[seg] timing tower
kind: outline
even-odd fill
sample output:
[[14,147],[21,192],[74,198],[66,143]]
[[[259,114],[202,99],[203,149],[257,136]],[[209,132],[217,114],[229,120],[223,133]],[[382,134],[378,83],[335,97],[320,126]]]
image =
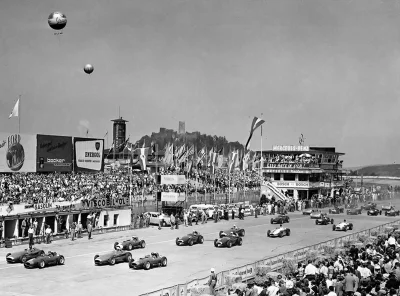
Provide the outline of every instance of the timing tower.
[[126,124],[128,121],[123,119],[121,116],[119,119],[110,120],[113,122],[113,142],[116,148],[117,147],[121,145],[121,144],[125,142],[126,138]]

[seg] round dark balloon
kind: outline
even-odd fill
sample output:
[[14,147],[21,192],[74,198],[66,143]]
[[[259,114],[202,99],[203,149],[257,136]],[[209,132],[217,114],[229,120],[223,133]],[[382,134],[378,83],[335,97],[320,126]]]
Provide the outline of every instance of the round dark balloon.
[[85,73],[90,74],[94,71],[94,69],[92,65],[91,64],[87,64],[86,66],[85,64],[84,71]]
[[55,30],[61,30],[65,27],[67,23],[67,19],[65,15],[63,13],[59,12],[54,12],[50,14],[48,18],[48,23],[51,28]]

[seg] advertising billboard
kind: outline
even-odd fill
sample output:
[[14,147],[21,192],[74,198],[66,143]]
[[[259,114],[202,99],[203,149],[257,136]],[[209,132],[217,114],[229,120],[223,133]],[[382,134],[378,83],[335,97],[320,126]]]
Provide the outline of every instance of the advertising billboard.
[[9,172],[36,172],[36,135],[18,134],[0,133],[0,173]]
[[78,172],[79,171],[91,172],[102,171],[104,170],[104,139],[82,138],[74,138],[73,142],[74,144],[74,170]]
[[37,155],[36,162],[37,160],[36,168],[37,172],[68,172],[72,171],[72,159],[73,155],[72,144],[72,137],[60,136],[47,135],[43,135],[37,134]]

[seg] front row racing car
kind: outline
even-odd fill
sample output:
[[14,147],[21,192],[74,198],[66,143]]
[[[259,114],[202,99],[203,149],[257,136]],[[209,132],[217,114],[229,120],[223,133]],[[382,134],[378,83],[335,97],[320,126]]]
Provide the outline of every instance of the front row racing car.
[[343,221],[345,222],[342,222],[336,225],[333,225],[332,228],[333,231],[343,231],[352,230],[353,228],[353,224],[351,223],[346,222],[346,220]]
[[214,246],[218,248],[221,247],[225,247],[230,248],[235,245],[237,245],[241,246],[243,242],[242,238],[237,234],[233,233],[231,233],[227,235],[224,235],[218,239],[215,239],[214,242]]
[[238,228],[235,224],[231,229],[219,232],[219,236],[220,238],[224,236],[229,235],[232,231],[235,234],[237,234],[242,237],[246,236],[245,235],[245,230],[241,228]]
[[55,252],[53,252],[49,251],[47,255],[37,257],[29,260],[24,263],[24,267],[27,268],[33,268],[38,267],[42,270],[45,266],[60,265],[64,265],[65,263],[65,259],[63,255],[60,255]]
[[121,243],[115,242],[114,247],[115,250],[128,250],[130,251],[135,248],[145,248],[146,244],[144,240],[140,240],[137,236],[132,236],[132,238]]
[[282,238],[284,236],[290,236],[290,229],[288,228],[282,227],[282,225],[279,226],[281,227],[274,229],[276,230],[268,230],[267,232],[267,236],[270,237],[278,237]]
[[334,207],[333,209],[329,209],[329,214],[337,214],[344,213],[344,207]]
[[367,215],[372,216],[382,215],[382,211],[377,209],[378,208],[374,208],[372,209],[371,209],[367,211]]
[[164,256],[159,255],[158,253],[152,252],[151,255],[147,255],[144,257],[134,260],[136,259],[131,259],[129,262],[129,268],[138,269],[143,269],[148,270],[153,267],[161,267],[159,266],[166,267],[167,265],[167,258]]
[[34,247],[33,248],[15,252],[6,254],[6,259],[7,263],[17,263],[19,262],[24,263],[29,260],[35,258],[39,256],[44,256],[45,254],[46,253],[42,250]]
[[179,246],[187,245],[191,246],[194,244],[203,244],[204,240],[204,238],[201,234],[196,231],[192,231],[194,232],[188,234],[185,236],[176,238],[176,245]]
[[273,224],[275,223],[278,224],[289,223],[290,221],[290,220],[289,216],[283,214],[276,217],[272,218],[271,219],[270,221],[272,225]]
[[323,225],[332,224],[334,223],[334,219],[330,219],[325,213],[324,215],[322,215],[320,219],[315,220],[315,224],[318,225]]
[[392,209],[390,210],[385,212],[385,216],[398,216],[400,215],[400,211],[398,210]]
[[131,253],[124,250],[113,250],[113,251],[106,253],[102,255],[95,255],[94,258],[94,262],[96,266],[99,265],[104,265],[108,264],[111,265],[115,265],[115,263],[125,262],[129,262],[132,258],[132,254]]

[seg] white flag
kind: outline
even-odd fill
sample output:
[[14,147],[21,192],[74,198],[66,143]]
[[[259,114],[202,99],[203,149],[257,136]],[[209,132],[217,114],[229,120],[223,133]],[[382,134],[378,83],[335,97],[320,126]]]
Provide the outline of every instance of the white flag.
[[9,118],[14,117],[12,116],[18,117],[19,115],[19,98],[15,105],[10,115],[9,114]]

